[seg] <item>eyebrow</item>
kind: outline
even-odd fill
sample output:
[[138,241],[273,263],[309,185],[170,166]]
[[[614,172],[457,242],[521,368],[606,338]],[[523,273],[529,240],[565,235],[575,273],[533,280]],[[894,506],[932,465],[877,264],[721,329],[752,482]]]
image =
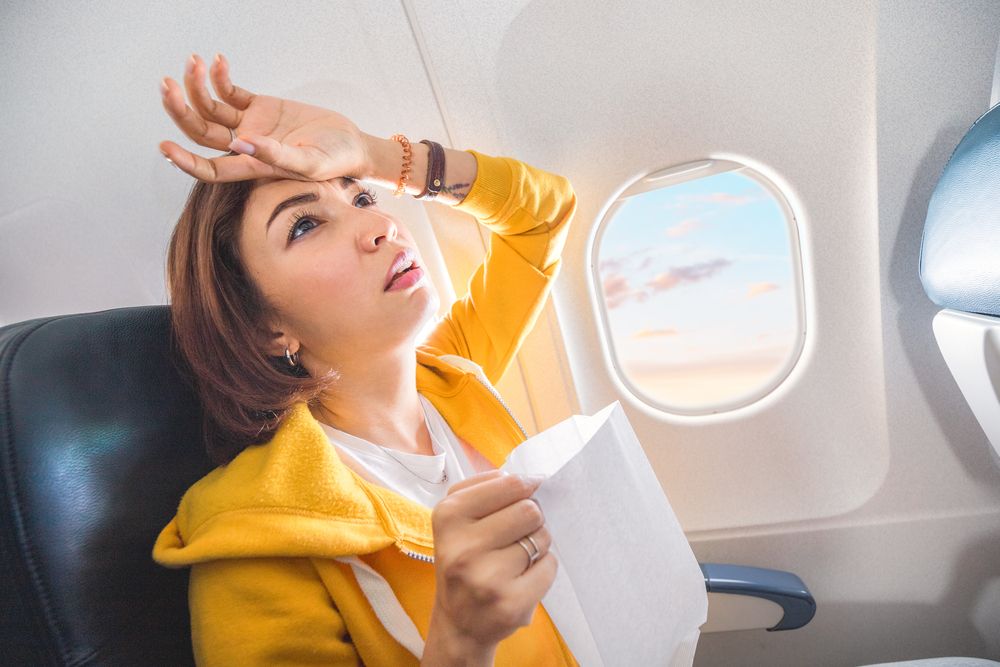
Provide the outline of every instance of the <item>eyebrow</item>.
[[[282,211],[309,203],[319,201],[319,195],[313,192],[304,192],[288,198],[278,204],[272,212],[265,226],[265,235],[266,235],[272,222]],[[358,182],[354,178],[344,176],[333,179],[341,189],[346,189],[352,184]]]

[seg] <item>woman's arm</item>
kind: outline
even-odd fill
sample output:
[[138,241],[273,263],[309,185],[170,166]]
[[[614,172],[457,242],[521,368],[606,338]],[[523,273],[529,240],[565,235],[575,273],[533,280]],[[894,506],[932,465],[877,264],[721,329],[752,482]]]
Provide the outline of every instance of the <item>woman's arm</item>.
[[534,325],[544,306],[549,292],[561,266],[561,256],[577,201],[573,188],[567,178],[541,170],[509,157],[495,157],[469,150],[478,164],[477,177],[470,191],[455,208],[473,215],[490,232],[486,257],[468,282],[468,293],[456,301],[423,343],[434,354],[457,354],[480,365],[491,382],[498,382]]
[[[213,100],[205,87],[206,64],[193,53],[185,69],[184,86],[190,101],[189,107],[179,86],[168,76],[161,83],[164,110],[190,139],[203,146],[233,153],[212,158],[204,158],[170,141],[159,142],[162,154],[178,168],[205,182],[228,182],[260,178],[283,178],[320,181],[346,176],[372,182],[395,190],[403,163],[403,149],[401,143],[364,134],[350,119],[331,110],[287,99],[253,93],[231,82],[228,61],[219,54],[213,61],[209,74],[220,100]],[[476,178],[476,161],[463,151],[446,149],[445,185],[436,199],[453,205],[461,202]],[[406,192],[413,195],[421,193],[426,182],[428,146],[415,140],[411,145],[413,164]]]
[[[455,205],[461,202],[469,192],[477,176],[477,163],[473,155],[465,151],[444,148],[445,158],[444,185],[435,200],[450,205]],[[364,134],[367,151],[371,158],[371,171],[363,180],[391,189],[396,189],[400,174],[403,158],[403,148],[400,142]],[[426,144],[416,141],[411,143],[412,159],[412,171],[405,188],[406,194],[417,195],[423,192],[426,183],[429,148]]]

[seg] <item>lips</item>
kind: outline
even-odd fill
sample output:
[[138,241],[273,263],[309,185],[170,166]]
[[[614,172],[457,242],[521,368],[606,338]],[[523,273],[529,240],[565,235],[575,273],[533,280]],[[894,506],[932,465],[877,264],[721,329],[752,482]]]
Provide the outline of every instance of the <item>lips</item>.
[[409,248],[405,248],[396,255],[386,275],[383,291],[387,291],[393,282],[398,276],[403,274],[405,269],[411,270],[419,266],[415,260],[415,254],[413,250]]

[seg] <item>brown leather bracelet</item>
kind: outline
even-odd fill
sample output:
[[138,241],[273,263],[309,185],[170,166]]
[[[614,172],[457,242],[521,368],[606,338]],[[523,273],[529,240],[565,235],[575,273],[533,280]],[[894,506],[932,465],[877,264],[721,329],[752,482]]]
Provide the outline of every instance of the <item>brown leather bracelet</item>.
[[427,180],[424,191],[419,194],[416,198],[422,200],[433,200],[438,195],[444,184],[445,160],[445,155],[443,147],[439,143],[424,139],[420,142],[429,146],[427,173]]

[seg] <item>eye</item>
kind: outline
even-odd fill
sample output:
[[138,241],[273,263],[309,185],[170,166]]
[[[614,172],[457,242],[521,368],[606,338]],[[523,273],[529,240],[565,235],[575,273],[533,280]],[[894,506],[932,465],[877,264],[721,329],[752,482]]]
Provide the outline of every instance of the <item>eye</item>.
[[364,208],[370,207],[376,205],[378,200],[376,193],[372,190],[368,188],[362,188],[358,195],[354,198],[354,205]]
[[303,211],[297,211],[290,222],[287,240],[289,243],[304,235],[304,234],[319,224],[312,218],[310,213]]

